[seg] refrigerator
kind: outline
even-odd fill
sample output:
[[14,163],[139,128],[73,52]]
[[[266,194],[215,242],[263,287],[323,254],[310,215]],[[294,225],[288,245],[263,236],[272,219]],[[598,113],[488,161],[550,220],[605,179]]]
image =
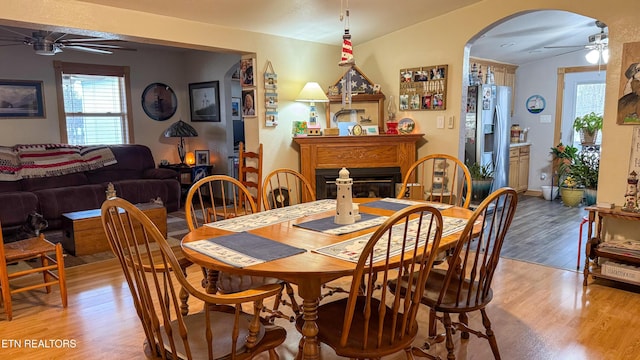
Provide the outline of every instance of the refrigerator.
[[465,122],[465,164],[472,164],[476,162],[482,165],[489,165],[495,174],[491,192],[508,185],[510,130],[511,123],[510,114],[511,88],[506,86],[498,86],[490,84],[469,86],[467,97],[467,110]]

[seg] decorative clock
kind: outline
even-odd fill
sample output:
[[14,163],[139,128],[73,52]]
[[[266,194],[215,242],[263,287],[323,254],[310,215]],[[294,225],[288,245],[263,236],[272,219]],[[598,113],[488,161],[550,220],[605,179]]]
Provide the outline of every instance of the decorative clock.
[[174,115],[177,109],[177,98],[173,90],[168,85],[161,83],[152,83],[145,88],[142,94],[142,98],[141,99],[144,112],[153,120],[162,121],[169,119]]

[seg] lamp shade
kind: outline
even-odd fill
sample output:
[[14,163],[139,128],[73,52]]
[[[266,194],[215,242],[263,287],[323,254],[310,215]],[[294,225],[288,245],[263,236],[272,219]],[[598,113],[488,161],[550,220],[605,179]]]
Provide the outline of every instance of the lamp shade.
[[308,82],[303,88],[296,99],[296,101],[305,102],[329,102],[328,98],[322,89],[320,85],[316,82]]
[[164,137],[194,137],[198,136],[197,130],[190,125],[186,123],[181,120],[177,122],[173,123],[170,127],[166,129],[164,133]]

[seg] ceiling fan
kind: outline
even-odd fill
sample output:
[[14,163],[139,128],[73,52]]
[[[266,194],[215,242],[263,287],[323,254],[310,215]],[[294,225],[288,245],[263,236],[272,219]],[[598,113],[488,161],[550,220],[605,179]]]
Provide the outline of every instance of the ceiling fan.
[[544,49],[571,48],[580,48],[574,51],[585,49],[591,50],[585,55],[586,60],[590,63],[599,65],[600,61],[607,63],[609,58],[608,41],[608,34],[604,32],[607,25],[603,22],[596,20],[595,24],[600,30],[600,32],[589,36],[588,39],[588,43],[583,45],[555,46],[545,46]]
[[115,39],[91,38],[72,38],[74,39],[65,38],[70,34],[58,32],[53,32],[41,30],[33,31],[30,37],[18,31],[3,27],[0,27],[3,30],[13,34],[13,36],[4,37],[0,36],[0,46],[28,45],[33,47],[36,54],[43,55],[54,55],[63,51],[63,49],[68,49],[98,54],[113,54],[113,50],[124,50],[135,51],[135,49],[115,44],[122,41]]

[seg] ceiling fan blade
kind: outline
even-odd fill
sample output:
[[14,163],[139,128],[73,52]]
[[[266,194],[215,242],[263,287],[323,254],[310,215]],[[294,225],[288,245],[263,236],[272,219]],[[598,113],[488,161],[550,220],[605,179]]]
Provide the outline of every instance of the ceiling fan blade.
[[548,49],[561,48],[586,48],[586,45],[574,45],[572,46],[545,46],[544,48]]
[[74,39],[65,39],[58,41],[62,43],[66,43],[93,42],[121,42],[124,40],[114,39],[93,38],[78,38]]
[[99,49],[82,46],[73,45],[69,46],[64,45],[64,49],[69,49],[78,51],[82,51],[91,53],[102,54],[113,54],[113,52],[112,51]]
[[122,50],[134,51],[138,50],[134,48],[130,48],[117,45],[105,44],[83,43],[64,43],[64,46],[68,47],[71,46],[76,46],[94,48],[101,48],[105,49]]

